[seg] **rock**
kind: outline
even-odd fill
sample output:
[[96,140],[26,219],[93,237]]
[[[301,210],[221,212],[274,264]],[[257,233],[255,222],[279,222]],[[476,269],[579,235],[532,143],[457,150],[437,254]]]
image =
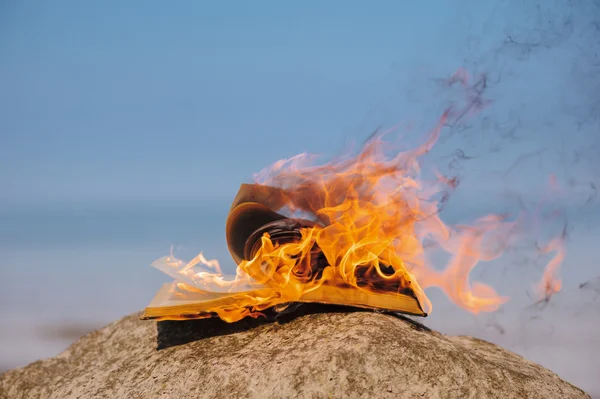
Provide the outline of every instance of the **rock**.
[[57,357],[36,362],[0,375],[0,398],[147,398],[250,397],[254,398],[281,397],[476,398],[590,398],[583,391],[562,380],[553,372],[488,342],[473,338],[444,336],[406,318],[371,312],[354,312],[328,308],[326,312],[314,308],[305,314],[274,322],[250,319],[229,325],[216,319],[176,322],[160,322],[140,321],[137,315],[131,315],[83,337]]

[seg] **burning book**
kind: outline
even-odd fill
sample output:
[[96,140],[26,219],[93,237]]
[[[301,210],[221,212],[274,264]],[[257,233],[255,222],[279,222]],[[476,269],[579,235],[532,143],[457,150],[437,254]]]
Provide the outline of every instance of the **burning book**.
[[195,260],[185,265],[172,257],[161,258],[153,264],[177,280],[164,285],[142,315],[143,319],[177,320],[218,316],[229,321],[234,321],[246,316],[256,316],[268,308],[284,308],[287,304],[295,302],[333,304],[375,309],[382,309],[422,316],[426,315],[407,275],[398,273],[392,266],[371,264],[355,265],[351,282],[336,273],[339,269],[327,259],[327,252],[320,248],[315,237],[327,227],[325,223],[308,219],[287,217],[277,211],[285,206],[290,197],[289,192],[271,186],[243,184],[233,203],[226,222],[226,237],[229,250],[239,269],[237,283],[228,287],[227,292],[196,288],[211,281],[194,269],[199,263],[208,263],[201,255]]
[[[339,158],[323,165],[312,166],[310,157],[304,154],[279,162],[255,175],[256,184],[242,184],[226,219],[226,242],[237,267],[235,276],[224,276],[218,261],[206,259],[201,253],[189,262],[183,262],[172,255],[156,260],[153,265],[176,280],[163,286],[141,317],[145,319],[185,319],[217,316],[226,321],[233,322],[249,316],[258,317],[266,311],[279,311],[294,303],[311,302],[395,311],[425,317],[431,310],[431,304],[424,292],[427,288],[436,287],[442,290],[453,303],[473,313],[495,311],[509,299],[497,294],[493,287],[480,281],[472,281],[470,274],[478,264],[499,258],[512,242],[520,242],[519,232],[527,232],[528,218],[509,220],[506,215],[491,214],[477,219],[470,224],[448,225],[441,220],[440,211],[459,181],[436,170],[429,179],[422,179],[419,159],[431,150],[448,118],[447,111],[424,143],[415,148],[388,154],[395,147],[377,137],[371,138],[357,155]],[[556,272],[565,255],[564,234],[540,249],[545,254],[554,252],[545,269],[540,291],[547,297],[561,288]],[[429,261],[430,251],[443,251],[449,261],[444,268],[434,267]]]

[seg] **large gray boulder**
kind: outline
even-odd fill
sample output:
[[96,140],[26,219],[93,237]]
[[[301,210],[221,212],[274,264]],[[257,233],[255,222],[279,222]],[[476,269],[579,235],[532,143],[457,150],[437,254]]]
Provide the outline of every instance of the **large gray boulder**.
[[590,398],[583,391],[564,381],[551,371],[490,343],[475,338],[443,336],[405,318],[372,312],[326,311],[319,309],[294,318],[272,322],[249,319],[233,325],[214,320],[159,323],[139,320],[137,315],[128,316],[81,338],[58,357],[35,362],[23,368],[8,371],[0,376],[0,398],[199,398],[203,397],[236,398],[296,397],[463,398]]

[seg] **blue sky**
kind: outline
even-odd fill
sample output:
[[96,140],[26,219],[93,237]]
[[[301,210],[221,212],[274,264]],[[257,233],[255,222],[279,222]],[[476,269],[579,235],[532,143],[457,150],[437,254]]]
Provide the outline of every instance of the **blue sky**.
[[[515,3],[460,1],[459,6],[390,2],[329,2],[312,6],[277,3],[195,2],[172,4],[149,1],[142,4],[61,2],[3,2],[0,6],[0,142],[0,201],[5,204],[84,203],[229,200],[243,181],[273,161],[305,151],[330,155],[342,149],[347,141],[361,141],[376,128],[411,119],[422,132],[432,125],[446,103],[436,79],[449,77],[460,66],[476,73],[488,72],[491,81],[501,79],[487,94],[495,101],[464,135],[457,134],[440,146],[440,157],[459,147],[486,160],[474,162],[476,172],[506,169],[522,153],[549,146],[544,167],[524,168],[527,178],[513,184],[527,187],[559,168],[550,167],[568,134],[570,147],[585,147],[591,140],[588,133],[574,133],[574,117],[554,118],[564,104],[585,113],[585,97],[568,90],[576,81],[573,54],[586,39],[583,23],[572,23],[583,35],[560,38],[567,28],[536,21],[535,8]],[[551,43],[533,48],[529,57],[519,45],[506,46],[506,35]],[[464,183],[490,190],[498,185],[479,173],[472,173]],[[498,134],[517,127],[529,139],[512,142]],[[555,1],[540,16],[560,19],[563,13]],[[494,144],[503,148],[495,157],[487,151]]]
[[412,48],[410,42],[401,43],[397,38],[411,36],[411,28],[394,13],[379,12],[373,18],[364,18],[360,8],[332,6],[317,10],[284,8],[274,3],[260,7],[192,4],[182,7],[150,2],[141,7],[132,4],[107,7],[74,2],[33,7],[15,3],[4,6],[1,45],[5,55],[1,73],[2,136],[9,145],[2,148],[2,178],[8,180],[11,194],[4,193],[3,199],[44,198],[98,199],[231,196],[237,184],[272,161],[307,150],[320,152],[341,147],[349,129],[358,122],[357,115],[364,114],[385,77],[390,78],[390,63]]

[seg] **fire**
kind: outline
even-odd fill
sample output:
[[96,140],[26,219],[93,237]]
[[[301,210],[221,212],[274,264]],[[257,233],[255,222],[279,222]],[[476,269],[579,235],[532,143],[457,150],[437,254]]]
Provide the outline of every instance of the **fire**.
[[[499,215],[490,215],[480,218],[470,225],[449,226],[438,215],[444,199],[457,185],[456,180],[437,173],[437,178],[427,181],[421,178],[419,159],[433,148],[449,117],[446,111],[423,144],[413,149],[389,155],[390,144],[384,141],[385,133],[368,141],[358,155],[336,159],[324,165],[312,166],[312,157],[302,154],[277,163],[255,175],[256,183],[279,188],[283,194],[282,209],[293,215],[305,215],[307,219],[296,240],[279,244],[265,231],[250,256],[240,261],[235,276],[225,277],[217,260],[207,260],[201,253],[187,264],[171,256],[157,260],[154,265],[165,271],[179,281],[178,288],[192,292],[195,288],[228,291],[242,291],[248,287],[255,288],[268,287],[264,295],[255,294],[246,296],[242,307],[217,311],[221,318],[231,322],[247,316],[257,317],[262,310],[278,305],[293,302],[324,284],[350,286],[367,294],[383,288],[399,291],[410,286],[427,314],[433,308],[423,290],[433,287],[440,288],[455,305],[474,313],[495,311],[508,300],[489,285],[471,280],[470,274],[478,264],[498,258],[514,238],[522,223]],[[558,250],[558,254],[550,261],[542,283],[546,294],[556,292],[561,288],[555,273],[564,256],[563,240],[556,239],[542,251]],[[445,268],[437,269],[427,260],[426,248],[440,248],[451,256]],[[317,267],[316,256],[325,257],[324,267]]]

